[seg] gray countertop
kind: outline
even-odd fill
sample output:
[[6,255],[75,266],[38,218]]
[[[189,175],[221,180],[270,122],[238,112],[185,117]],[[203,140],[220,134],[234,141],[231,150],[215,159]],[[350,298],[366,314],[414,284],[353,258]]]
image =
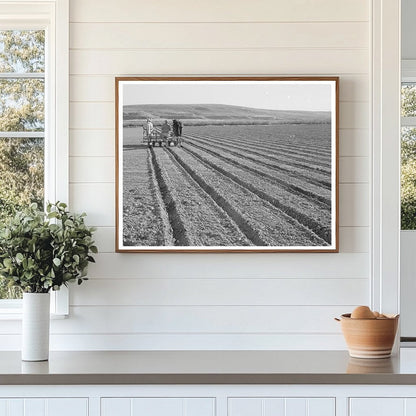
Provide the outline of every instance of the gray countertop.
[[388,359],[378,359],[374,360],[349,358],[347,351],[113,351],[51,352],[49,362],[21,362],[20,352],[0,352],[0,385],[91,384],[416,384],[416,349],[402,349],[400,354]]

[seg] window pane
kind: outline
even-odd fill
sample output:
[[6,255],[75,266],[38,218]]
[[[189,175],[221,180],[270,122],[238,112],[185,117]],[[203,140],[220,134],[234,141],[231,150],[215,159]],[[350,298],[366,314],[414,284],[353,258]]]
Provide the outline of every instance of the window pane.
[[[40,138],[0,138],[0,224],[14,213],[14,211],[32,202],[37,202],[39,206],[43,206],[44,191],[44,140]],[[9,288],[1,278],[0,281],[0,299],[8,298],[15,299],[21,297],[21,291],[16,288]]]
[[[29,73],[36,73],[43,74],[45,70],[45,31],[27,30],[0,30],[0,73],[20,74],[20,77],[10,78],[0,78],[0,132],[44,131],[44,119],[45,83],[43,78],[24,76]],[[32,202],[36,202],[43,207],[44,191],[44,138],[0,138],[0,225],[16,211]],[[8,288],[4,280],[0,279],[0,299],[15,299],[21,298],[22,294],[18,288]]]
[[44,185],[44,140],[40,138],[0,138],[0,218],[4,219],[13,213],[13,209],[27,205],[32,202],[36,202],[41,206],[43,205]]
[[416,229],[416,128],[403,127],[401,130],[401,230],[412,230]]
[[38,79],[0,79],[0,132],[16,131],[44,131],[44,80]]
[[34,73],[45,72],[45,30],[40,30],[36,31],[30,30],[21,31],[15,30],[0,30],[0,72]]
[[412,117],[416,116],[416,83],[402,83],[401,92],[401,113],[402,117]]

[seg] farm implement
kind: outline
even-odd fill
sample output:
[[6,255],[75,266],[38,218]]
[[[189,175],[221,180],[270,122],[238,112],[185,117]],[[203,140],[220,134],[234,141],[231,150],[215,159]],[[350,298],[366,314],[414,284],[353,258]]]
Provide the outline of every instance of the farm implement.
[[155,147],[159,146],[160,147],[181,146],[182,141],[182,137],[173,135],[172,130],[168,133],[163,133],[160,129],[154,128],[149,134],[146,129],[143,129],[143,143],[147,144],[149,148],[150,147]]

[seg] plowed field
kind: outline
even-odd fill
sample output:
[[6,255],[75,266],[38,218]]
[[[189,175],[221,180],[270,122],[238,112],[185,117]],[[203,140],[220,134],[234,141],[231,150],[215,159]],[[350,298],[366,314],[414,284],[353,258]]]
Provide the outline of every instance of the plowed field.
[[125,246],[187,246],[191,247],[286,246],[296,247],[327,246],[331,244],[332,193],[331,172],[331,133],[329,124],[285,124],[269,126],[240,126],[236,125],[214,126],[184,126],[182,147],[149,147],[141,143],[141,132],[136,128],[124,128],[123,167],[123,238]]

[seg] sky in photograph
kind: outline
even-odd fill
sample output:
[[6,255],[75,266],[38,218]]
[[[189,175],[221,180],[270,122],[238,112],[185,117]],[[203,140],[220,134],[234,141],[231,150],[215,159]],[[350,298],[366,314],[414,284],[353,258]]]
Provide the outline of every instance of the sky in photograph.
[[123,83],[123,105],[150,104],[217,104],[234,105],[261,109],[311,111],[331,111],[331,86],[326,82],[290,82],[286,81],[260,82],[242,82],[238,81],[224,82],[168,82],[160,81],[154,82],[145,81],[137,83]]

